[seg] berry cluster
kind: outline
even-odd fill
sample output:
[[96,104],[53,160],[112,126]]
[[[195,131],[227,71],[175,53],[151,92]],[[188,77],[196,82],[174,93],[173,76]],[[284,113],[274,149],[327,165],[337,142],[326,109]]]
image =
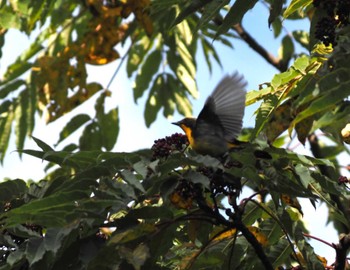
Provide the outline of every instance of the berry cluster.
[[[210,188],[213,195],[221,194],[233,196],[235,194],[239,193],[241,190],[241,180],[221,170],[216,170],[215,172],[212,168],[206,167],[200,167],[196,170],[210,179]],[[229,163],[230,167],[231,168],[235,166],[236,165],[232,160],[232,164],[231,162]]]
[[154,141],[154,143],[151,149],[152,149],[153,153],[153,157],[154,159],[167,157],[172,153],[175,151],[183,151],[188,145],[189,144],[186,135],[178,133],[174,134]]
[[340,176],[338,179],[338,183],[339,185],[348,184],[350,182],[348,178],[345,176]]
[[202,189],[200,184],[195,184],[191,182],[184,179],[179,182],[179,183],[173,192],[170,196],[170,201],[179,208],[184,209],[188,209],[192,208],[193,200],[197,200],[197,203],[199,198],[202,198]]
[[350,1],[346,0],[314,0],[313,5],[317,8],[324,9],[327,15],[319,20],[316,25],[315,37],[321,41],[327,46],[331,44],[334,46],[337,44],[336,37],[336,29],[339,29],[349,24],[350,5]]

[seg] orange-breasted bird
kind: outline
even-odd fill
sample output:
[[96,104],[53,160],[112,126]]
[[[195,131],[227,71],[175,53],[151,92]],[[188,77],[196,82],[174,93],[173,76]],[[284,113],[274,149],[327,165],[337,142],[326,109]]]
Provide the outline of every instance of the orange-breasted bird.
[[242,119],[244,115],[245,101],[246,93],[245,89],[246,83],[243,77],[237,73],[225,76],[219,83],[212,93],[207,99],[203,108],[197,118],[185,118],[180,121],[172,123],[182,128],[186,135],[192,148],[198,153],[203,155],[220,156],[224,154],[235,146],[236,138],[241,131],[242,127]]

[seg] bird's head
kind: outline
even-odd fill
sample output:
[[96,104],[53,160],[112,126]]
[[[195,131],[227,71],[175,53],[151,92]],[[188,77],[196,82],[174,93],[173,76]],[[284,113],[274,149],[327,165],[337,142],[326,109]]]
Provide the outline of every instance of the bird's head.
[[187,133],[186,130],[191,129],[191,130],[194,129],[196,123],[196,119],[194,118],[186,117],[188,118],[185,118],[177,122],[173,122],[172,124],[179,126],[181,128]]

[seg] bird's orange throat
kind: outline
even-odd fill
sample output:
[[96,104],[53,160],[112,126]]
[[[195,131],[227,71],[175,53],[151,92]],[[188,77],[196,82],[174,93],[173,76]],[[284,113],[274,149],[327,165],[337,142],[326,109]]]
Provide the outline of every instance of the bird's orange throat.
[[192,148],[194,144],[194,140],[192,136],[192,129],[185,125],[181,124],[180,126],[185,133],[189,141],[189,143],[191,146]]

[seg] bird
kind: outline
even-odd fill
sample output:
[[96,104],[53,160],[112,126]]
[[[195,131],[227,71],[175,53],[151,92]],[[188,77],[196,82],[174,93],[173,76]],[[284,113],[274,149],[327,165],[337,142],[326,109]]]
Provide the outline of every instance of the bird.
[[246,92],[245,88],[247,84],[243,76],[237,73],[231,75],[227,75],[223,77],[206,101],[203,108],[200,112],[197,118],[187,117],[177,122],[171,123],[180,127],[185,133],[192,149],[199,154],[204,155],[208,155],[216,157],[222,156],[237,145],[240,142],[236,139],[242,128],[242,121],[244,114],[246,96]]

